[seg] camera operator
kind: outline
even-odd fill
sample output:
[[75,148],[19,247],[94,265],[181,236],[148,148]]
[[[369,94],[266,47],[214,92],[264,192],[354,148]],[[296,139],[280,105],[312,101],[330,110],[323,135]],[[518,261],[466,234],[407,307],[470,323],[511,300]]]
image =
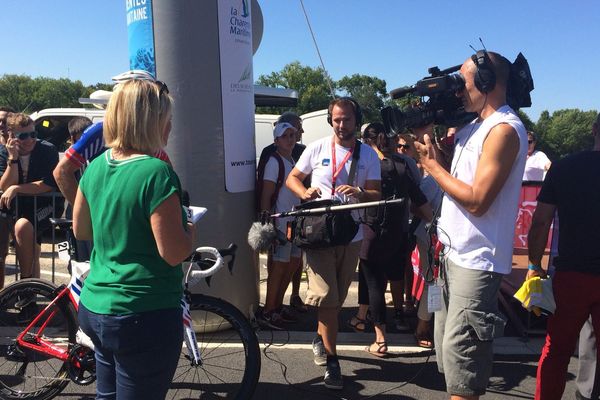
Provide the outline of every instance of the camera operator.
[[456,132],[455,147],[450,173],[436,159],[436,151],[429,134],[424,135],[424,144],[416,143],[422,167],[437,181],[444,192],[442,211],[438,226],[438,235],[446,249],[438,285],[442,286],[442,303],[435,320],[435,340],[438,368],[445,376],[447,390],[455,399],[476,399],[485,393],[493,363],[493,339],[503,331],[504,321],[498,315],[496,300],[503,275],[510,273],[515,220],[517,215],[519,196],[527,149],[527,134],[524,126],[513,109],[507,105],[506,94],[511,64],[501,55],[483,50],[469,58],[461,65],[460,72],[466,85],[456,93],[463,103],[466,112],[477,112],[477,118]]

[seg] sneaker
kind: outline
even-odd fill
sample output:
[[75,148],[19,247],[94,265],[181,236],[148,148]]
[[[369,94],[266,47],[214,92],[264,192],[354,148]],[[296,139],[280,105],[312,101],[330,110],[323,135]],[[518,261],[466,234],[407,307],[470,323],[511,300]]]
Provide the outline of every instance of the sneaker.
[[14,306],[16,308],[20,310],[21,310],[35,301],[35,294],[31,293],[26,294],[18,296],[18,299]]
[[317,335],[313,341],[312,346],[313,349],[314,363],[319,366],[323,366],[327,364],[327,354],[325,349],[324,344],[320,335]]
[[394,321],[396,329],[401,332],[405,332],[410,331],[410,328],[404,317],[404,314],[402,310],[398,309],[395,312]]
[[324,384],[326,388],[336,390],[343,390],[343,382],[340,365],[337,357],[332,357],[328,357],[326,365],[327,365],[326,370],[324,377]]
[[279,314],[275,312],[265,312],[264,310],[259,312],[256,316],[256,320],[261,327],[276,330],[284,330],[285,328],[283,325],[284,322]]
[[298,319],[295,314],[290,308],[283,306],[278,310],[278,312],[281,318],[284,323],[291,323],[298,322]]

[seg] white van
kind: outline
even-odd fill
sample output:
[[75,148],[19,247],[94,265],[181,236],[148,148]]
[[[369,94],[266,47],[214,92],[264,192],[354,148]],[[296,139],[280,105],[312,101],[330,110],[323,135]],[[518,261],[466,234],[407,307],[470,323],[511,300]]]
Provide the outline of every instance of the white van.
[[[60,152],[64,152],[70,144],[67,126],[71,119],[78,116],[86,117],[95,122],[101,121],[104,117],[105,110],[96,108],[50,108],[32,113],[31,117],[35,123],[35,128],[40,138],[48,141],[54,144]],[[331,134],[332,129],[327,122],[327,110],[325,109],[305,114],[300,116],[303,122],[304,133],[302,139],[302,143],[306,144]],[[268,114],[255,114],[255,147],[257,160],[263,148],[273,143],[273,126],[280,115]]]
[[302,144],[307,144],[327,136],[331,135],[333,131],[331,126],[327,123],[327,109],[324,109],[301,115],[304,133],[302,139]]

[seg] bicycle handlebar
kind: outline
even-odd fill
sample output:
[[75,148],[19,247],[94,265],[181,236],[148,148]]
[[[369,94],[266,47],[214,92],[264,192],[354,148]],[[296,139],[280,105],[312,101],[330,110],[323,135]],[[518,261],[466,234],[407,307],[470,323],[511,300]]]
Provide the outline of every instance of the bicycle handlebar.
[[[195,251],[190,260],[190,264],[186,273],[184,281],[186,285],[193,286],[198,283],[201,279],[207,278],[213,275],[225,266],[224,257],[231,257],[231,260],[227,264],[231,273],[235,259],[235,253],[237,246],[231,243],[227,249],[217,249],[213,247],[198,247]],[[207,263],[213,264],[207,269],[202,268],[207,265]],[[203,254],[208,254],[208,257],[203,257]],[[199,257],[198,261],[195,257]]]

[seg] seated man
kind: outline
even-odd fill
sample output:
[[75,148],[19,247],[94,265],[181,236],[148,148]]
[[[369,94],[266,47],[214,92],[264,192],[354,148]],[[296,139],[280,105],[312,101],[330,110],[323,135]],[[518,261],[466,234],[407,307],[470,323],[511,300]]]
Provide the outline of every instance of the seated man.
[[[36,139],[37,134],[34,128],[34,122],[24,113],[13,113],[8,119],[8,126],[9,136],[5,147],[0,148],[0,188],[3,192],[0,198],[0,210],[6,215],[13,215],[17,218],[14,227],[14,235],[17,258],[21,269],[21,278],[40,277],[39,256],[40,252],[41,234],[50,227],[49,217],[62,214],[62,199],[57,199],[53,208],[53,199],[49,197],[40,197],[36,199],[30,196],[25,196],[16,198],[18,194],[35,195],[56,190],[56,185],[51,173],[58,162],[58,153],[55,147],[48,142]],[[8,230],[3,230],[2,235],[8,235]],[[3,281],[4,275],[3,268],[1,273]],[[37,243],[33,240],[37,234]]]

